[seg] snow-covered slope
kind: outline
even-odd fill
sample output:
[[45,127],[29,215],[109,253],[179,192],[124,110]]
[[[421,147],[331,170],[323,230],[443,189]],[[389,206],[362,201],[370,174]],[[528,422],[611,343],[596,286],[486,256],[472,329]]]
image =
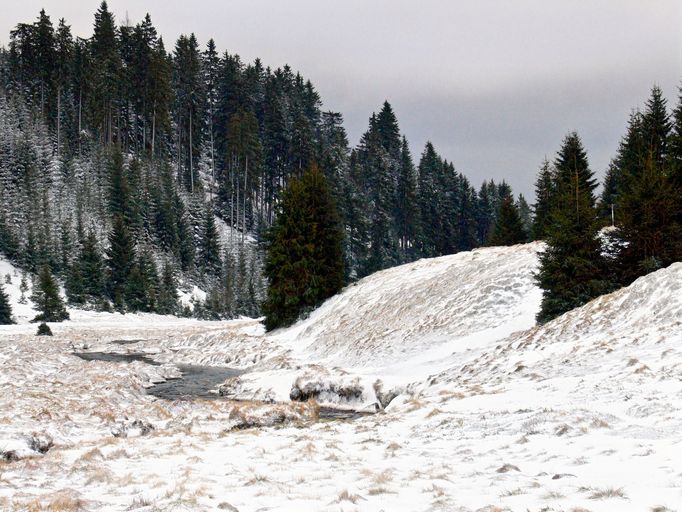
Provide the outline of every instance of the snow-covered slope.
[[355,283],[327,301],[307,318],[289,328],[274,332],[265,338],[282,349],[262,360],[256,370],[227,383],[222,391],[235,398],[287,400],[291,396],[311,394],[324,404],[362,409],[381,407],[388,399],[380,394],[394,395],[413,383],[468,359],[473,355],[492,347],[511,333],[533,327],[542,294],[534,282],[538,251],[542,249],[541,242],[517,246],[484,248],[433,259],[425,259],[376,273]]
[[478,334],[488,338],[491,331],[505,334],[533,326],[541,294],[532,277],[537,264],[536,253],[542,247],[539,243],[518,246],[486,248],[433,259],[425,259],[376,273],[356,283],[326,302],[307,319],[281,333],[275,335],[286,345],[288,340],[296,352],[344,366],[363,366],[382,367],[422,356],[425,351],[446,345],[451,348],[452,341]]
[[[540,243],[506,248],[487,248],[391,269],[359,281],[292,328],[265,335],[257,321],[206,322],[141,315],[84,317],[54,327],[55,338],[47,341],[32,337],[33,325],[0,328],[0,447],[27,459],[0,463],[0,510],[52,509],[115,510],[195,510],[452,511],[465,512],[520,511],[679,512],[682,492],[682,262],[639,279],[630,286],[600,298],[539,327],[533,325],[541,294],[532,282]],[[236,366],[249,371],[225,386],[237,395],[287,400],[293,387],[330,403],[360,388],[355,404],[381,399],[391,389],[400,393],[381,413],[350,422],[313,422],[315,407],[236,403],[225,401],[169,402],[145,396],[142,386],[173,373],[176,362]],[[69,353],[73,345],[91,350],[145,352],[165,365],[151,368],[139,362],[128,364],[81,361]],[[230,428],[261,423],[261,418],[296,422],[293,426],[235,431]],[[46,434],[56,443],[45,455],[38,453]],[[143,434],[147,423],[155,430]]]

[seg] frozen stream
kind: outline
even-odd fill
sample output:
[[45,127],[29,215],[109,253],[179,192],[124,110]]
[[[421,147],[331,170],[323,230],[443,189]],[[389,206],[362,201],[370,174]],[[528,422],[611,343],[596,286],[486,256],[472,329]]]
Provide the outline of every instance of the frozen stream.
[[[241,374],[245,371],[223,367],[178,364],[177,366],[182,374],[181,378],[167,380],[147,388],[147,393],[160,398],[169,400],[214,399],[225,399],[213,390],[227,379]],[[137,361],[156,366],[161,364],[147,355],[142,353],[81,352],[76,352],[75,355],[87,361],[99,361],[128,363]],[[369,414],[370,413],[326,407],[320,407],[320,418],[328,420],[337,419],[355,419]]]

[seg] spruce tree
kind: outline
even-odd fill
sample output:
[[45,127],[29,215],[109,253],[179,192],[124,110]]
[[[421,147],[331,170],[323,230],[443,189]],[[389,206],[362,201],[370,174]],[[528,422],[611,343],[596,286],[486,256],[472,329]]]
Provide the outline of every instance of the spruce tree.
[[116,215],[113,223],[113,227],[109,235],[109,242],[110,246],[107,252],[108,278],[108,293],[109,297],[113,302],[117,309],[122,310],[125,308],[126,289],[128,285],[128,281],[135,265],[135,247],[133,239],[121,215]]
[[177,283],[174,270],[172,266],[169,262],[166,262],[163,267],[159,288],[157,300],[157,311],[162,314],[174,314],[178,312],[178,304]]
[[533,220],[530,206],[528,204],[523,194],[519,194],[516,204],[524,231],[526,236],[526,241],[530,241],[531,239],[533,224]]
[[6,293],[0,284],[0,325],[7,325],[15,323],[12,318],[12,310],[8,295]]
[[39,314],[35,317],[33,321],[48,322],[59,322],[69,319],[69,315],[65,308],[64,304],[60,295],[59,287],[48,265],[43,265],[39,271],[37,284],[34,288],[32,299]]
[[130,272],[125,288],[125,303],[130,311],[134,311],[151,312],[156,311],[159,289],[159,279],[156,265],[152,257],[147,250],[141,251]]
[[513,245],[526,242],[527,236],[517,208],[511,196],[507,196],[502,201],[498,210],[496,222],[489,240],[489,245],[500,246],[504,246]]
[[546,322],[612,289],[598,237],[598,226],[596,214],[594,191],[596,184],[579,136],[574,131],[565,138],[555,161],[556,172],[554,200],[549,222],[545,230],[546,248],[540,256],[540,268],[537,275],[537,282],[543,290],[541,309],[537,316],[538,322]]
[[668,150],[672,125],[666,109],[666,102],[658,87],[654,87],[644,110],[635,126],[638,134],[627,134],[639,143],[636,158],[629,158],[624,161],[618,189],[620,215],[618,226],[618,235],[622,242],[619,260],[620,267],[619,271],[622,284],[628,284],[638,277],[680,259],[680,242],[682,231],[678,216],[680,199],[679,191],[671,178],[673,171]]
[[216,225],[212,206],[209,204],[206,210],[200,241],[199,254],[199,263],[206,273],[216,275],[220,272],[222,262],[220,254],[220,241]]
[[268,280],[267,298],[263,306],[266,328],[270,330],[291,324],[304,313],[317,306],[340,290],[344,282],[343,257],[342,249],[343,235],[335,205],[328,189],[324,174],[314,165],[307,170],[301,179],[293,178],[283,195],[280,212],[269,235],[265,269],[265,274]]
[[549,161],[545,159],[541,166],[535,185],[536,201],[534,205],[534,215],[532,231],[532,235],[533,239],[538,240],[544,239],[547,227],[550,222],[550,214],[554,201],[554,181],[553,170]]
[[[678,199],[682,197],[682,86],[679,91],[679,97],[677,105],[673,112],[673,122],[668,143],[668,180],[672,189],[673,196],[677,198],[673,215],[678,226],[682,226],[682,200]],[[678,261],[682,260],[682,235],[675,243],[675,260]]]
[[104,292],[103,264],[101,252],[98,246],[98,241],[94,231],[90,228],[82,243],[79,259],[74,265],[78,267],[79,274],[82,281],[83,292],[88,300],[99,300],[102,296]]
[[395,215],[401,256],[401,262],[412,261],[416,256],[420,225],[419,220],[417,181],[416,173],[406,138],[403,137],[401,148],[401,164],[397,182]]
[[122,64],[120,55],[115,23],[113,14],[109,11],[107,1],[102,1],[95,15],[93,34],[88,46],[91,52],[89,61],[91,66],[88,72],[89,78],[92,82],[92,93],[88,98],[90,118],[102,141],[107,146],[111,144],[119,134],[115,129],[115,122],[121,97],[121,86]]

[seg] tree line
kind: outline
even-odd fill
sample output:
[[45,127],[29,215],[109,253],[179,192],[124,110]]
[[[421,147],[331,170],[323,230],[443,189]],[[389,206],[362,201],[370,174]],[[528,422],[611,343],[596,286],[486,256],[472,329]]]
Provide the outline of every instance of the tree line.
[[95,15],[91,38],[74,37],[64,18],[55,25],[44,9],[34,22],[18,24],[10,35],[9,47],[0,51],[0,193],[0,250],[35,276],[44,265],[64,281],[69,302],[87,307],[185,314],[171,288],[198,286],[207,292],[206,300],[197,302],[193,313],[206,318],[228,318],[240,315],[259,316],[265,295],[264,249],[289,183],[302,178],[305,170],[317,164],[328,183],[343,234],[344,282],[420,257],[447,254],[491,242],[501,203],[520,214],[524,232],[513,231],[514,242],[529,239],[530,211],[523,197],[515,198],[508,184],[487,181],[478,190],[428,143],[416,165],[389,102],[369,119],[369,127],[358,146],[351,149],[340,113],[322,111],[321,100],[312,83],[286,66],[272,71],[258,60],[246,65],[237,54],[220,53],[211,39],[202,50],[194,34],[180,36],[169,52],[148,15],[135,26],[127,21],[118,24],[104,1]]
[[[567,135],[553,163],[545,162],[542,166],[536,182],[536,197],[533,236],[547,242],[547,249],[541,254],[538,282],[543,289],[542,307],[537,320],[545,322],[598,296],[629,284],[639,277],[682,259],[682,92],[677,106],[670,113],[661,90],[655,85],[643,110],[632,113],[624,136],[606,174],[600,198],[595,193],[597,183],[589,166],[586,152],[577,133],[573,132]],[[611,224],[615,225],[610,231],[601,229]]]

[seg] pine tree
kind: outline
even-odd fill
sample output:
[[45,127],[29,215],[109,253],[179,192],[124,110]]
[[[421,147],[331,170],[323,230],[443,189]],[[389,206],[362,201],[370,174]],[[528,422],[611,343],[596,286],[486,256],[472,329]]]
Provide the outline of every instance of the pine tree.
[[177,283],[174,271],[172,265],[168,262],[166,262],[163,267],[157,300],[157,311],[162,314],[174,314],[178,312],[178,304]]
[[0,325],[7,325],[15,323],[12,318],[12,310],[8,295],[6,293],[0,284]]
[[549,161],[545,159],[540,169],[535,185],[536,202],[533,206],[534,210],[534,215],[532,231],[533,240],[543,240],[549,223],[551,222],[550,215],[554,201],[554,185],[555,187],[553,170]]
[[556,172],[554,201],[550,216],[550,221],[545,230],[546,249],[540,256],[540,268],[536,278],[543,291],[541,309],[537,317],[539,322],[545,322],[587,302],[598,295],[609,292],[612,288],[598,238],[598,225],[596,215],[594,191],[596,184],[579,136],[574,131],[565,138],[555,161]]
[[507,196],[502,201],[499,208],[495,225],[489,240],[489,244],[499,246],[513,245],[523,243],[527,240],[527,235],[524,229],[519,213],[518,209],[511,196]]
[[141,251],[130,272],[125,287],[125,303],[130,311],[152,312],[156,310],[159,290],[159,280],[156,265],[150,254],[146,251]]
[[516,204],[526,238],[525,240],[526,242],[531,240],[531,237],[533,225],[533,221],[531,209],[526,200],[523,194],[519,194]]
[[116,215],[114,218],[113,227],[109,235],[109,242],[110,246],[107,252],[108,276],[108,295],[118,310],[123,310],[125,306],[126,288],[134,267],[135,255],[135,247],[133,239],[121,215]]
[[401,165],[397,183],[397,193],[395,215],[399,240],[399,246],[401,253],[401,261],[405,262],[413,260],[416,256],[417,246],[419,238],[419,217],[417,183],[416,173],[406,138],[403,137],[401,149]]
[[104,292],[103,267],[102,255],[98,246],[97,238],[94,231],[91,228],[83,241],[79,258],[76,265],[83,283],[83,294],[90,300],[99,300]]
[[605,224],[610,225],[615,223],[615,206],[618,201],[618,191],[619,183],[622,179],[620,170],[613,160],[610,164],[603,181],[602,190],[598,204],[598,212],[600,217]]
[[438,255],[440,243],[439,238],[442,231],[440,209],[439,191],[437,181],[440,167],[442,163],[432,144],[427,142],[419,163],[418,184],[419,213],[422,224],[420,247],[420,256],[431,257]]
[[34,288],[32,299],[39,314],[35,317],[33,321],[48,322],[59,322],[69,319],[69,315],[60,296],[59,287],[52,274],[51,270],[47,265],[43,265],[39,271],[37,284]]
[[206,273],[216,275],[220,271],[222,263],[220,253],[220,242],[212,206],[209,204],[206,210],[203,228],[200,240],[199,255],[199,263]]
[[[628,284],[636,278],[680,259],[680,240],[682,236],[682,227],[678,222],[679,200],[679,191],[671,180],[670,158],[668,154],[668,147],[672,126],[666,107],[666,103],[659,88],[655,86],[637,125],[632,122],[627,136],[637,141],[637,157],[624,159],[618,190],[620,211],[618,227],[618,235],[622,242],[619,260],[621,283]],[[630,134],[632,129],[637,129],[638,133]]]
[[[678,227],[682,225],[682,202],[679,198],[682,197],[682,86],[679,90],[679,96],[678,103],[673,112],[673,122],[668,143],[668,154],[669,158],[668,171],[668,180],[672,189],[673,196],[679,199],[675,202],[675,209],[673,213],[675,221]],[[682,260],[682,236],[674,241],[675,253],[674,259],[678,261]]]
[[116,27],[113,14],[109,11],[107,1],[102,1],[96,13],[93,34],[89,47],[91,51],[90,60],[91,69],[89,73],[92,81],[92,93],[88,96],[90,116],[102,142],[110,146],[119,134],[118,128],[115,124],[121,96],[120,85],[121,87],[122,65],[116,33]]
[[323,174],[317,167],[313,166],[299,179],[293,178],[283,195],[280,212],[270,233],[265,268],[265,274],[269,282],[266,301],[262,307],[266,317],[265,324],[268,330],[292,324],[297,318],[340,290],[344,281],[342,243],[343,237],[337,212]]

